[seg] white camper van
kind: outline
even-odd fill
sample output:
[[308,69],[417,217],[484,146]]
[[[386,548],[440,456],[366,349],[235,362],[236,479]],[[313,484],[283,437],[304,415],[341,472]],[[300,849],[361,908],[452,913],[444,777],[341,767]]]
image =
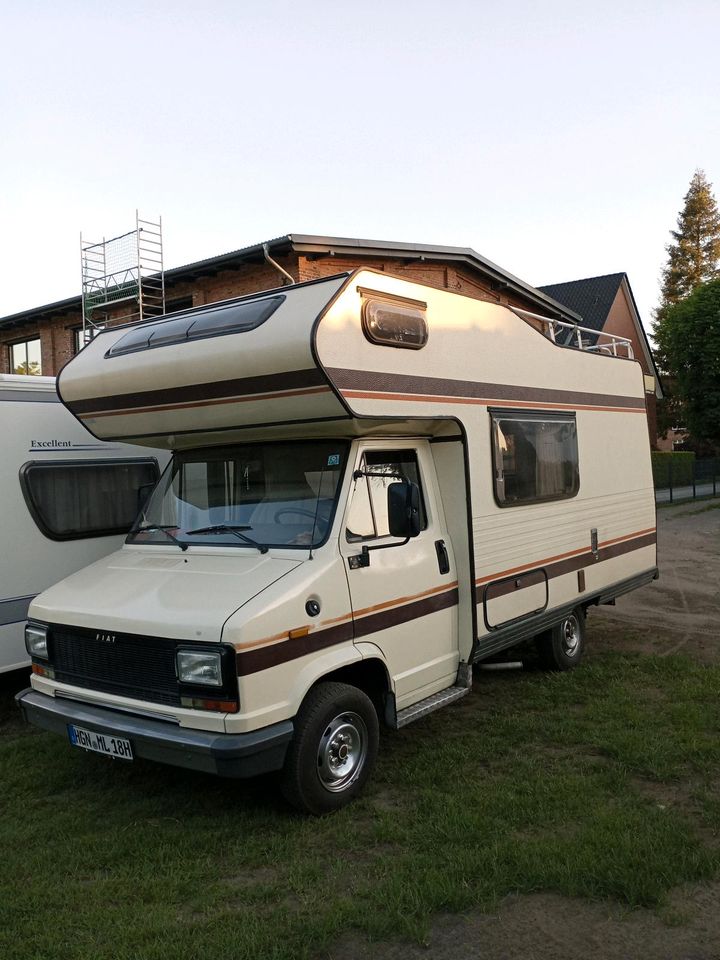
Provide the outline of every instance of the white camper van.
[[62,373],[58,389],[65,404],[98,439],[168,447],[174,458],[121,550],[47,591],[32,602],[26,640],[33,663],[32,688],[17,697],[28,721],[62,734],[75,746],[126,761],[141,757],[236,777],[280,769],[285,795],[299,808],[318,814],[340,807],[361,791],[376,757],[379,721],[397,728],[468,693],[472,664],[534,637],[546,665],[566,670],[582,657],[587,606],[606,602],[656,577],[655,514],[642,370],[616,338],[581,339],[579,350],[559,345],[521,312],[363,269],[101,333]]
[[[138,497],[159,479],[157,452],[118,443],[103,443],[88,433],[58,400],[54,377],[0,375],[0,434],[2,441],[0,466],[0,673],[30,665],[24,642],[24,627],[30,602],[40,591],[119,547],[138,513]],[[168,455],[160,452],[164,466]]]

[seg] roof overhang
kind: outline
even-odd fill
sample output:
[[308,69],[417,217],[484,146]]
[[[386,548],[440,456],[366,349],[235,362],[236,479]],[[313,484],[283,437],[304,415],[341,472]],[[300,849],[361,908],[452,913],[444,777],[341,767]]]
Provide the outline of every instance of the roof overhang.
[[621,287],[624,291],[631,311],[633,322],[638,332],[638,339],[649,369],[653,371],[656,385],[655,394],[656,398],[660,400],[664,398],[664,393],[661,382],[659,372],[654,359],[647,336],[644,329],[633,293],[626,273],[624,273],[621,283]]
[[[513,293],[548,316],[579,323],[581,317],[546,294],[483,257],[471,248],[298,234],[288,234],[267,241],[165,271],[166,287],[216,275],[223,271],[236,270],[249,263],[260,263],[266,260],[266,251],[276,256],[295,252],[313,258],[344,256],[399,259],[408,262],[450,262],[463,265],[487,278],[496,291]],[[0,318],[0,331],[56,317],[65,313],[81,311],[83,298],[76,296]]]

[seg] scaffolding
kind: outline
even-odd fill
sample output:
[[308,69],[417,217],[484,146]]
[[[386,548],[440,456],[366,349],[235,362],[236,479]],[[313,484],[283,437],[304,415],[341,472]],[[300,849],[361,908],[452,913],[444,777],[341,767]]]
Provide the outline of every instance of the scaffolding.
[[148,319],[162,315],[165,311],[165,293],[162,240],[162,217],[157,223],[141,219],[136,210],[136,224],[135,229],[119,236],[97,242],[86,242],[80,234],[82,285],[83,344],[87,342],[111,320],[115,324]]

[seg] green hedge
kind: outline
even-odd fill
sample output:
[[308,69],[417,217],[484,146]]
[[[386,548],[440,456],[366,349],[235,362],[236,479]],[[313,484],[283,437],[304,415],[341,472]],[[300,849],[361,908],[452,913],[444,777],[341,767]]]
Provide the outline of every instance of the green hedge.
[[695,453],[690,451],[651,451],[654,484],[656,488],[669,487],[671,477],[673,486],[692,483],[695,458]]

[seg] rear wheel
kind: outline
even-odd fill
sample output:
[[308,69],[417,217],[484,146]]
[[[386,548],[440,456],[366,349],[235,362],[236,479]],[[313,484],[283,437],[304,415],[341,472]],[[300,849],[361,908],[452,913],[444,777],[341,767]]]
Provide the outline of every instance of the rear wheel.
[[550,630],[536,638],[536,644],[542,665],[547,669],[563,671],[573,668],[579,663],[583,655],[585,643],[585,617],[582,608],[577,608]]
[[310,691],[302,705],[295,722],[295,736],[289,747],[282,776],[282,791],[287,801],[303,812],[320,815],[339,809],[355,798],[362,790],[370,775],[377,756],[379,733],[378,718],[373,704],[364,692],[350,685],[336,682],[319,683]]

